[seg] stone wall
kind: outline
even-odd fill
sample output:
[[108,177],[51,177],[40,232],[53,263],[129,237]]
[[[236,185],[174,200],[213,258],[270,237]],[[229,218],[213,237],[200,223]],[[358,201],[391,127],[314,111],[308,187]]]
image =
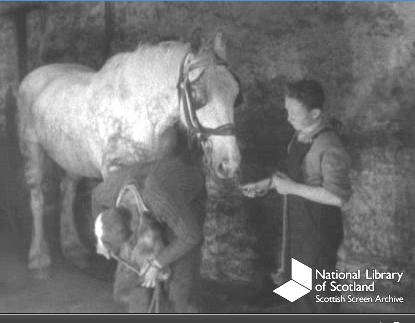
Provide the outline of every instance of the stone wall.
[[13,22],[8,19],[0,19],[0,46],[2,49],[0,52],[0,84],[1,82],[0,91],[0,129],[4,131],[6,123],[5,110],[7,98],[7,93],[10,88],[15,89],[18,83],[18,74],[16,54],[16,41],[14,36],[15,30]]
[[[353,159],[352,181],[354,193],[344,212],[346,235],[340,255],[339,268],[364,268],[368,266],[387,268],[403,268],[408,274],[404,289],[409,291],[414,260],[412,247],[415,182],[414,178],[415,64],[415,5],[410,2],[303,2],[113,2],[114,31],[111,46],[111,53],[134,49],[138,43],[151,42],[174,38],[188,40],[191,31],[198,26],[203,27],[205,39],[211,39],[216,31],[223,31],[228,37],[228,54],[230,66],[241,80],[246,103],[236,112],[236,120],[243,157],[242,181],[250,181],[265,176],[277,167],[281,167],[287,143],[292,132],[285,119],[283,106],[282,85],[286,80],[301,77],[315,78],[321,81],[327,91],[327,107],[330,114],[344,123],[343,135]],[[208,226],[210,248],[205,249],[206,275],[218,280],[255,281],[257,276],[265,277],[277,259],[280,235],[281,210],[279,196],[271,195],[264,198],[248,201],[236,196],[228,208],[223,208],[224,200],[211,199],[212,205],[218,202],[220,211],[208,212],[208,220],[214,222],[213,228],[221,228],[220,234]],[[32,12],[28,18],[29,70],[48,62],[67,61],[80,62],[99,69],[105,58],[104,2],[47,3],[47,10]],[[4,111],[4,99],[8,86],[16,83],[16,54],[11,23],[3,19],[0,24],[0,43],[5,50],[0,54],[0,111]],[[219,248],[228,245],[230,249],[220,255]],[[241,263],[249,265],[242,271]]]

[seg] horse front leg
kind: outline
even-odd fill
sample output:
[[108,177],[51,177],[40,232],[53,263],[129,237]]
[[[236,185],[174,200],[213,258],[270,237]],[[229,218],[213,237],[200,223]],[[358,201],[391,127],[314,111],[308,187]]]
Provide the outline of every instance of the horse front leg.
[[88,267],[89,252],[80,239],[75,223],[73,211],[73,205],[76,193],[76,188],[81,178],[67,173],[61,183],[62,205],[60,220],[60,228],[61,236],[60,234],[62,251],[65,258],[69,259],[73,264],[79,268],[84,269]]

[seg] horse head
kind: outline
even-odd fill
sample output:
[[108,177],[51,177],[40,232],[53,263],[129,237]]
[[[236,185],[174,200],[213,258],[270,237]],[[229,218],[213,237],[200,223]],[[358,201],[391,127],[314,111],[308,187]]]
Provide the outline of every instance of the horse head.
[[193,32],[190,50],[183,59],[181,64],[178,88],[181,105],[181,118],[191,135],[195,136],[202,144],[205,160],[219,178],[233,178],[239,168],[241,157],[234,130],[234,107],[241,99],[239,84],[236,78],[228,69],[226,58],[226,47],[222,34],[218,33],[215,37],[213,49],[204,50],[199,29]]

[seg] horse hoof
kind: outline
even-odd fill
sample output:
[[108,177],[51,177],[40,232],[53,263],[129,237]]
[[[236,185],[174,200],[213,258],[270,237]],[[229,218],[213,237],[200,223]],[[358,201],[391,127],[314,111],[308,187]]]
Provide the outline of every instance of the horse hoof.
[[51,259],[49,255],[48,254],[44,254],[36,253],[38,254],[30,255],[29,257],[29,261],[28,268],[35,271],[38,270],[42,270],[49,267],[51,264]]
[[52,277],[50,268],[43,268],[39,269],[33,269],[32,268],[31,273],[34,279],[42,281],[50,280],[51,278]]

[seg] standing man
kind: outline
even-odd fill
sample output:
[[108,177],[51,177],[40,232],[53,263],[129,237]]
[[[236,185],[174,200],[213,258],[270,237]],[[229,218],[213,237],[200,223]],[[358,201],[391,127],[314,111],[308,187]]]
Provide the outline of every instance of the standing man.
[[[293,258],[314,269],[325,269],[329,271],[335,271],[337,259],[337,252],[343,237],[343,232],[341,208],[347,201],[351,194],[349,177],[350,159],[338,135],[327,121],[324,112],[324,92],[319,82],[312,80],[301,80],[287,84],[285,92],[285,106],[288,116],[288,121],[296,131],[289,145],[286,167],[286,174],[278,171],[274,173],[271,177],[258,182],[245,185],[242,189],[245,195],[249,197],[266,194],[268,190],[273,188],[280,194],[285,196],[285,207],[289,224],[286,242],[288,258]],[[309,313],[320,312],[337,312],[337,308],[326,304],[316,303],[315,294],[312,292],[293,303],[293,311]]]

